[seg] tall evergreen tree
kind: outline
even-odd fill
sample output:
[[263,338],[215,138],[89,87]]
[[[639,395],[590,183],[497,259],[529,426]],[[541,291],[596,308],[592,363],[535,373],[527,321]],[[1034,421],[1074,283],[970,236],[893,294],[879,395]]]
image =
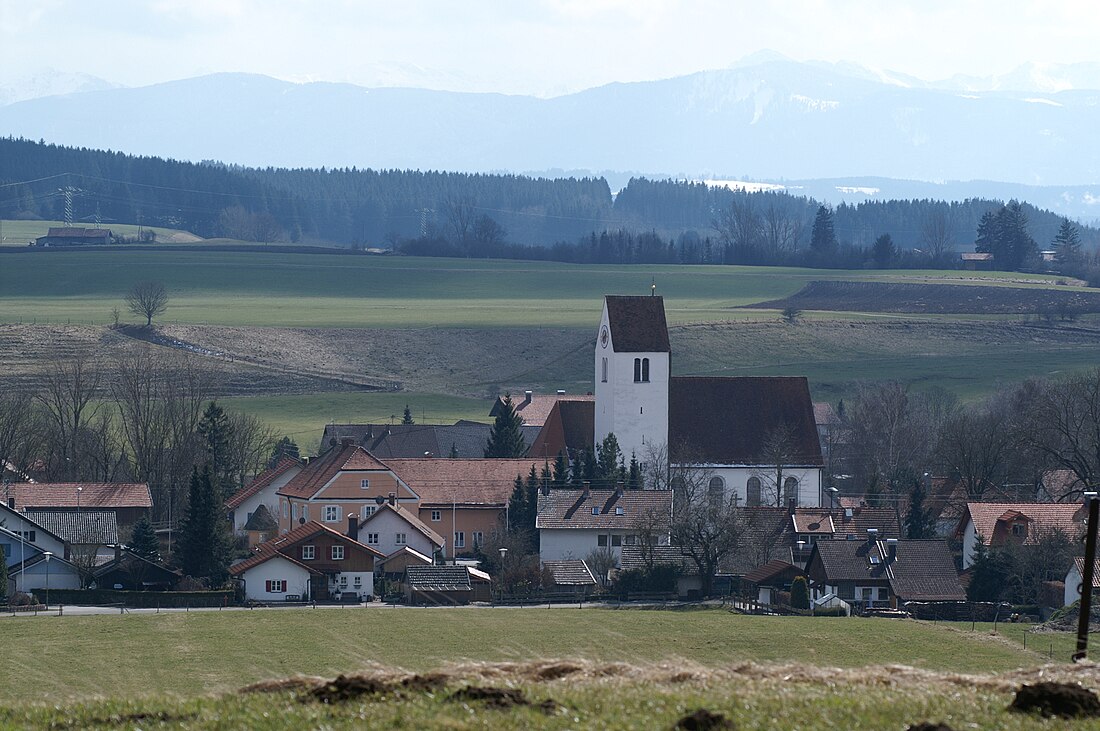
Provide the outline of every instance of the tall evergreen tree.
[[129,543],[127,547],[133,553],[143,558],[155,561],[159,559],[159,541],[151,523],[146,516],[142,516],[133,526]]
[[197,578],[207,578],[212,586],[221,586],[227,578],[230,554],[229,547],[228,525],[222,509],[222,500],[212,481],[209,467],[204,467],[201,473],[193,468],[189,491],[189,501],[186,515],[182,524],[179,546],[180,567],[185,574]]
[[826,205],[821,205],[817,210],[811,233],[810,249],[820,254],[826,254],[834,251],[839,246],[835,232],[832,212]]
[[559,488],[563,488],[567,486],[569,482],[569,463],[564,450],[558,453],[553,469],[553,486]]
[[608,433],[601,444],[597,445],[596,472],[595,480],[600,486],[613,487],[619,480],[621,476],[620,464],[622,460],[622,455],[617,438],[613,433]]
[[909,503],[904,523],[907,539],[921,539],[935,537],[935,518],[926,504],[926,493],[921,479],[916,479],[909,496]]
[[209,468],[210,478],[216,490],[224,494],[229,490],[232,469],[229,458],[229,443],[232,437],[232,426],[227,413],[212,400],[205,409],[197,427],[197,431],[203,447],[206,464]]
[[896,254],[896,250],[892,238],[888,232],[878,237],[873,244],[871,253],[873,261],[878,268],[888,268],[893,261]]
[[1058,232],[1052,242],[1052,247],[1055,252],[1056,261],[1060,264],[1069,265],[1079,263],[1082,257],[1080,233],[1077,226],[1067,218],[1063,218]]
[[414,424],[414,421],[412,413],[408,404],[406,404],[404,408],[403,417],[401,423],[405,425],[410,425]]
[[484,455],[488,458],[514,458],[523,457],[527,449],[521,430],[522,420],[516,412],[510,394],[506,394],[502,404],[502,408],[496,417],[490,433]]
[[510,532],[517,532],[523,529],[527,511],[527,494],[526,485],[522,475],[517,475],[513,485],[513,490],[508,502],[508,527]]
[[640,464],[637,459],[636,454],[632,452],[631,459],[629,464],[628,473],[626,481],[626,487],[633,490],[642,489],[644,480]]
[[274,446],[268,466],[273,467],[284,457],[296,460],[300,460],[300,450],[297,444],[288,436],[284,436]]

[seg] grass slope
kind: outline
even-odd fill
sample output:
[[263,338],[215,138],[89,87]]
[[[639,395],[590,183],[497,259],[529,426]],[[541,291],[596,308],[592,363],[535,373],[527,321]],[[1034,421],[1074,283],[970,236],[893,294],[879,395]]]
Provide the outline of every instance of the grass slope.
[[383,666],[425,671],[459,661],[521,661],[549,657],[638,664],[685,663],[714,667],[745,661],[790,662],[843,667],[898,663],[929,669],[962,672],[996,672],[1043,663],[1045,656],[1002,638],[917,622],[868,619],[745,617],[718,610],[692,612],[585,609],[418,609],[375,607],[364,609],[273,610],[0,619],[9,666],[6,683],[0,684],[0,704],[30,699],[51,701],[96,696],[128,697],[155,694],[189,695],[234,689],[248,683],[297,674],[332,675]]
[[[2,220],[0,224],[0,246],[26,246],[31,240],[46,235],[50,227],[65,227],[64,221],[45,221]],[[151,226],[140,227],[134,224],[102,223],[100,227],[109,229],[117,236],[136,237],[141,229],[155,231],[159,243],[191,243],[201,241],[200,237],[185,231]],[[73,224],[78,227],[95,227],[94,222],[78,221]]]
[[791,295],[809,281],[827,279],[870,281],[929,280],[960,283],[977,279],[985,282],[1024,281],[1054,287],[1049,277],[967,272],[880,272],[811,270],[787,268],[649,265],[618,266],[574,265],[554,263],[276,253],[196,252],[174,249],[155,251],[73,251],[23,252],[6,255],[0,264],[0,322],[62,321],[106,323],[110,312],[134,282],[151,279],[165,282],[171,298],[165,320],[186,323],[304,327],[541,326],[590,327],[603,293],[648,293],[653,279],[665,299],[671,323],[738,319],[753,316],[730,308]]

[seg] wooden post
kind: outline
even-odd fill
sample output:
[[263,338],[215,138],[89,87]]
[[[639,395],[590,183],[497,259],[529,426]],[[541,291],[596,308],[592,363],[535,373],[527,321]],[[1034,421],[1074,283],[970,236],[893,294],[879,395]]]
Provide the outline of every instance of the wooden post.
[[1089,508],[1084,562],[1080,592],[1078,631],[1077,637],[1076,650],[1071,659],[1075,662],[1085,660],[1087,656],[1088,637],[1091,615],[1091,603],[1095,561],[1096,557],[1097,525],[1100,514],[1100,502],[1097,498],[1097,492],[1085,492]]

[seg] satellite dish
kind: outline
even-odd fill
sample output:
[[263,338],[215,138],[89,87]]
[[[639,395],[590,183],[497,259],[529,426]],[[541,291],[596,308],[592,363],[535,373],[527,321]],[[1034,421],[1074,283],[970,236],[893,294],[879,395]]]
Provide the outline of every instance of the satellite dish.
[[375,497],[375,500],[376,504],[381,505],[385,502],[385,498],[380,495]]
[[298,520],[299,524],[304,525],[306,521],[304,517],[300,517]]

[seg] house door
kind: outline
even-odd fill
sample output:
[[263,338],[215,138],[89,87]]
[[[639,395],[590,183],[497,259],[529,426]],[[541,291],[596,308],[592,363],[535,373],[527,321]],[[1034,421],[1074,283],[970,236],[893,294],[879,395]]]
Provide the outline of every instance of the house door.
[[328,590],[328,580],[326,576],[322,576],[313,575],[310,579],[310,587],[311,597],[313,600],[326,601],[330,598]]

